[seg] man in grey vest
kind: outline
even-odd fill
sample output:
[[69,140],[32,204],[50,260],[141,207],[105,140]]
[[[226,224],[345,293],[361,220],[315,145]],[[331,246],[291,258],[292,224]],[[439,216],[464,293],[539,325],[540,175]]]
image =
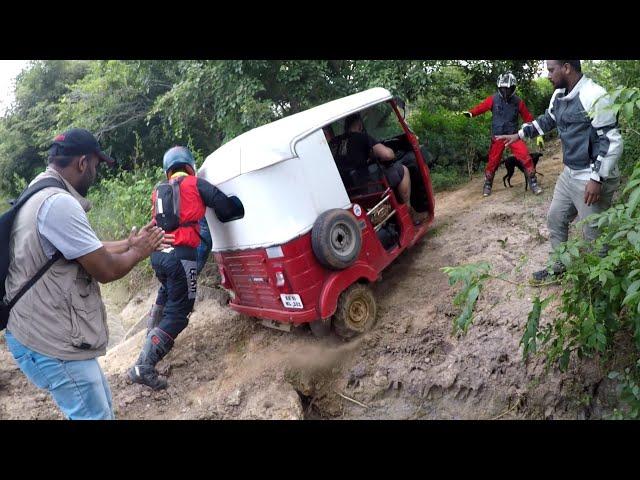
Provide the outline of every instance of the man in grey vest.
[[[567,240],[569,225],[577,216],[580,221],[592,214],[602,212],[610,207],[613,195],[621,183],[617,163],[623,151],[623,141],[618,127],[616,115],[607,107],[611,105],[611,100],[604,89],[582,74],[580,60],[547,60],[548,77],[555,89],[546,112],[530,123],[525,123],[517,134],[497,136],[507,145],[525,138],[533,138],[557,128],[562,143],[564,168],[556,183],[552,201],[547,218],[552,248]],[[564,266],[557,262],[550,268],[533,273],[533,282],[541,282],[564,273]],[[596,224],[586,224],[583,229],[585,239],[592,242],[598,235]]]
[[86,214],[91,204],[85,197],[90,186],[95,182],[97,168],[101,161],[113,166],[114,161],[102,152],[98,142],[91,133],[83,129],[72,129],[55,137],[49,152],[47,169],[33,180],[32,184],[47,177],[57,179],[61,186],[44,188],[32,196],[18,212],[11,231],[9,271],[6,280],[6,297],[7,302],[59,251],[62,255],[46,272],[17,302],[11,310],[5,335],[6,343],[23,373],[38,387],[49,391],[57,405],[68,419],[114,419],[110,389],[96,358],[105,354],[108,338],[105,306],[102,301],[98,282],[110,282],[125,276],[134,266],[168,241],[160,228],[147,225],[138,232],[134,228],[128,239],[112,242],[101,242],[89,224]]

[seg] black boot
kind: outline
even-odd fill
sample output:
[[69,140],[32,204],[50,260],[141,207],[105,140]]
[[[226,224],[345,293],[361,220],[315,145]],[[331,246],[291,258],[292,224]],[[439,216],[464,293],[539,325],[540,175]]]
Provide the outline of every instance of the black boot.
[[485,176],[485,181],[483,189],[483,196],[485,197],[491,195],[492,189],[493,177]]
[[162,317],[164,309],[164,305],[154,304],[151,309],[148,315],[147,320],[147,336],[150,332],[150,331],[158,326]]
[[159,390],[167,387],[167,381],[159,377],[157,372],[155,366],[171,349],[174,343],[173,339],[165,332],[156,327],[151,330],[146,339],[145,343],[138,359],[133,367],[129,370],[128,374],[132,382],[146,385],[150,387],[154,390]]
[[564,265],[560,262],[555,262],[549,270],[549,268],[542,270],[534,272],[530,280],[530,283],[535,285],[541,283],[555,281],[564,275],[566,269]]
[[537,180],[535,173],[531,173],[528,177],[528,182],[530,187],[533,194],[538,195],[542,193],[542,188],[538,185]]

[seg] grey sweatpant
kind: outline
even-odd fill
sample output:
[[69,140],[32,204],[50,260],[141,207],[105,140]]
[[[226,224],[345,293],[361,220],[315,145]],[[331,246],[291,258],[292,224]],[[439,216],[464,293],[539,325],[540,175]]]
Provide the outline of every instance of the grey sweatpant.
[[[612,178],[603,181],[601,197],[598,203],[587,206],[584,201],[585,186],[590,180],[580,180],[572,177],[569,169],[565,167],[558,179],[555,186],[553,197],[547,218],[551,244],[552,248],[563,242],[567,241],[569,225],[577,216],[579,221],[592,214],[602,212],[610,207],[613,195],[620,184],[620,177]],[[592,241],[599,235],[595,224],[588,225],[584,224],[583,231],[585,240]]]

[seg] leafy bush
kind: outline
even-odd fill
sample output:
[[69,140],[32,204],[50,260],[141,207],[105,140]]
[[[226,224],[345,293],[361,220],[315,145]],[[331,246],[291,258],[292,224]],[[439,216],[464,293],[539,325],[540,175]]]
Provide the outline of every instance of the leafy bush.
[[534,80],[526,91],[521,97],[525,102],[528,109],[534,117],[536,117],[544,113],[549,106],[549,103],[554,90],[552,84],[547,78],[541,77]]
[[142,227],[151,220],[151,195],[153,188],[163,177],[163,172],[159,166],[154,169],[141,169],[129,172],[121,171],[112,178],[103,179],[90,191],[89,196],[93,206],[88,215],[91,225],[101,239],[115,240],[125,238],[133,226]]
[[434,109],[423,107],[412,113],[408,120],[409,124],[418,137],[425,143],[428,150],[434,157],[433,174],[439,173],[445,177],[452,172],[469,175],[475,171],[484,164],[490,141],[491,115],[486,115],[470,119],[447,110],[441,107]]
[[439,169],[435,168],[430,171],[430,176],[432,184],[432,188],[437,192],[453,188],[466,182],[470,179],[467,175],[454,169]]
[[580,239],[575,239],[560,245],[554,253],[554,257],[566,266],[567,271],[562,281],[564,287],[561,298],[560,316],[553,325],[547,325],[541,336],[542,343],[546,345],[545,351],[550,362],[559,360],[561,369],[566,368],[571,355],[576,354],[580,357],[611,353],[614,335],[622,329],[631,331],[636,347],[640,352],[640,254],[640,211],[637,207],[640,202],[640,165],[637,165],[623,193],[622,201],[603,213],[591,217],[590,221],[596,222],[602,233],[592,244]]
[[626,368],[623,373],[614,371],[609,373],[608,378],[618,381],[618,394],[620,399],[627,408],[624,410],[615,410],[612,417],[614,419],[632,419],[636,420],[640,419],[640,360],[638,360],[634,368]]
[[[151,195],[153,188],[164,176],[161,167],[128,171],[120,171],[114,177],[104,178],[90,190],[88,197],[94,207],[87,213],[91,225],[101,240],[119,240],[127,237],[133,226],[141,227],[147,224],[151,219]],[[153,271],[148,259],[139,264],[126,276],[115,282],[112,288],[124,285],[124,290],[130,293],[130,298],[143,287],[153,276]]]
[[487,280],[496,277],[490,274],[491,265],[486,262],[478,262],[478,263],[453,267],[444,267],[440,269],[449,276],[449,285],[454,285],[460,283],[462,287],[455,297],[453,302],[455,306],[462,307],[462,311],[456,318],[453,323],[453,333],[466,332],[474,319],[473,312],[478,298]]

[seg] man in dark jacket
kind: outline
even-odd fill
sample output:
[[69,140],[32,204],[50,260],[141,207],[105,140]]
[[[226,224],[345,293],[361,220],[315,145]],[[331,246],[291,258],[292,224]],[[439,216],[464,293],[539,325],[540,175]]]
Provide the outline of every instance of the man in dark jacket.
[[[497,135],[511,134],[516,133],[519,114],[526,123],[534,119],[528,110],[523,100],[514,94],[516,85],[516,78],[511,72],[499,76],[497,82],[498,92],[487,98],[469,111],[463,112],[464,115],[470,118],[491,110],[492,114],[492,138],[488,156],[488,161],[485,172],[485,182],[483,190],[483,197],[491,194],[493,179],[496,171],[500,164],[505,146],[505,142],[496,140]],[[542,189],[538,186],[534,167],[526,145],[523,140],[519,140],[509,145],[513,154],[523,165],[532,192],[536,195],[542,193]]]
[[[384,174],[390,186],[398,191],[401,202],[407,205],[410,214],[416,225],[424,220],[426,214],[417,213],[410,204],[411,192],[411,182],[408,168],[396,159],[395,152],[367,133],[364,128],[363,120],[359,113],[354,113],[345,118],[344,133],[329,140],[329,145],[343,181],[348,185],[350,181],[349,172],[366,168],[374,157],[385,163]],[[325,135],[329,135],[329,131],[325,129]]]
[[[195,176],[196,166],[193,156],[186,147],[176,146],[166,152],[163,159],[163,168],[170,184],[177,185],[179,192],[179,211],[174,213],[179,219],[178,227],[167,232],[175,237],[173,246],[152,254],[151,259],[152,266],[161,284],[155,304],[153,308],[146,340],[139,357],[129,372],[129,377],[133,382],[146,385],[155,390],[167,388],[167,381],[159,377],[155,366],[171,349],[177,336],[188,325],[188,317],[192,310],[195,302],[197,281],[197,248],[201,244],[200,227],[199,223],[205,216],[206,206],[211,208],[222,223],[244,217],[244,209],[238,197],[229,197],[204,179]],[[158,219],[157,214],[166,214],[171,206],[163,203],[156,187],[152,195],[154,219]]]

